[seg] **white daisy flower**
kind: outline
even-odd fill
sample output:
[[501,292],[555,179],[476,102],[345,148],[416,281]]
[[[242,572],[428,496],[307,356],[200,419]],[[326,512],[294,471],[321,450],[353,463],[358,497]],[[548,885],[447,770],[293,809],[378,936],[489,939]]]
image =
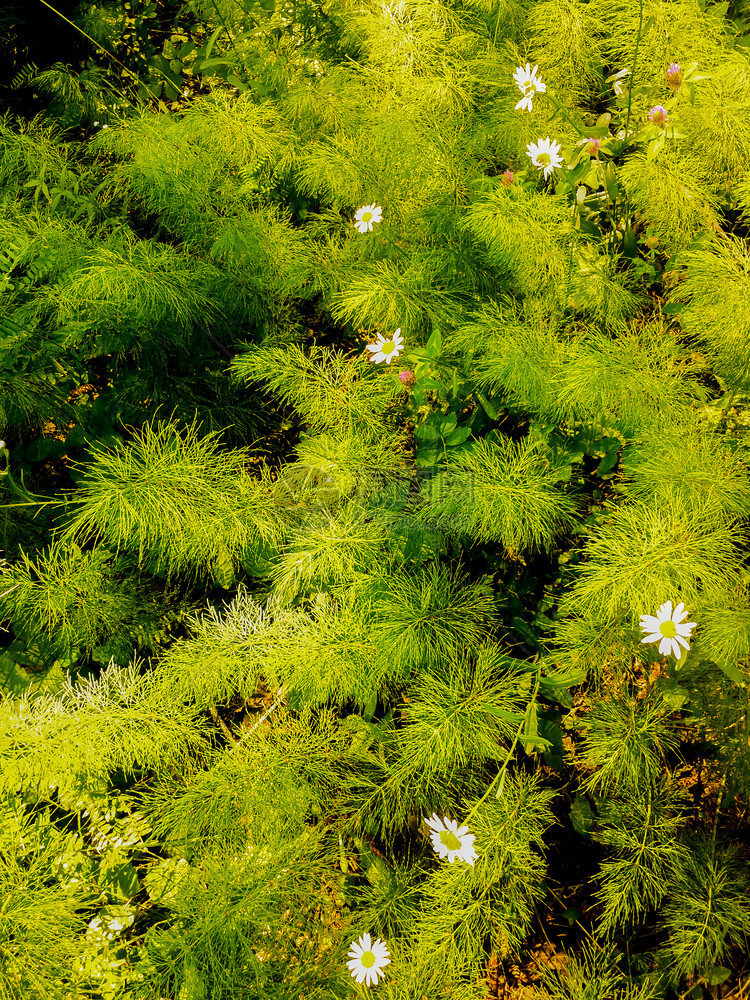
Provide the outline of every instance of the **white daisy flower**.
[[382,222],[382,208],[373,204],[364,206],[357,210],[355,214],[355,221],[354,225],[360,233],[364,233],[368,231],[372,231],[372,224]]
[[458,827],[457,821],[444,817],[442,822],[435,812],[431,818],[425,818],[425,822],[431,829],[431,838],[434,849],[438,852],[441,858],[447,857],[451,865],[457,857],[473,866],[475,860],[478,856],[473,846],[475,836],[468,833],[468,826]]
[[536,168],[544,170],[545,179],[552,173],[553,169],[562,165],[562,159],[560,155],[561,145],[548,137],[543,140],[540,138],[537,144],[531,143],[527,144],[527,154]]
[[681,645],[686,650],[690,649],[686,639],[690,637],[692,631],[696,626],[696,622],[683,622],[689,613],[683,610],[684,606],[683,602],[679,602],[672,613],[672,604],[671,600],[663,604],[659,609],[656,616],[648,615],[641,615],[640,627],[647,635],[640,642],[645,643],[652,643],[659,642],[659,654],[664,655],[674,655],[676,659],[680,659],[682,655]]
[[533,98],[537,92],[546,92],[546,85],[542,82],[541,77],[536,77],[538,65],[530,72],[530,64],[526,63],[525,71],[522,67],[517,67],[514,75],[514,79],[523,96],[516,106],[516,110],[523,108],[531,112]]
[[387,364],[390,364],[391,360],[398,357],[403,349],[403,340],[401,336],[401,328],[398,328],[394,333],[390,339],[385,339],[382,334],[378,334],[378,338],[376,343],[366,345],[366,349],[374,353],[372,359],[376,364],[385,360]]
[[348,953],[350,959],[346,964],[358,984],[365,982],[368,987],[378,984],[378,977],[385,975],[382,971],[385,966],[390,963],[390,953],[384,942],[378,938],[372,943],[369,933],[361,935],[358,941],[352,943],[351,949]]

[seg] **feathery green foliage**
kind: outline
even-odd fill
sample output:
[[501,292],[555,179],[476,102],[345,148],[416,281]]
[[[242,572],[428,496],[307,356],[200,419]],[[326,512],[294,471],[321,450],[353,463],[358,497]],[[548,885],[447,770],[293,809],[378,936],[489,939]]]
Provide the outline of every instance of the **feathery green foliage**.
[[750,928],[750,908],[747,903],[748,881],[747,866],[738,860],[736,847],[717,850],[715,843],[704,835],[693,838],[692,848],[669,903],[664,909],[664,922],[669,935],[664,951],[672,961],[676,975],[690,975],[720,963],[726,957],[729,945],[741,946]]
[[245,455],[238,449],[230,459],[224,452],[219,459],[216,433],[199,437],[193,424],[182,435],[173,424],[161,423],[157,428],[146,424],[127,447],[98,451],[79,482],[77,507],[66,520],[62,538],[84,540],[96,537],[138,555],[139,564],[168,578],[179,571],[207,575],[226,554],[233,560],[255,544],[283,536],[285,515],[274,503],[268,480],[261,483],[244,472]]
[[667,708],[656,699],[648,702],[628,702],[613,699],[599,702],[591,709],[582,725],[584,735],[581,746],[583,768],[597,768],[586,782],[586,789],[606,789],[616,793],[631,792],[653,785],[663,766],[665,752],[676,747],[676,740],[663,719]]
[[557,534],[573,524],[576,505],[574,498],[565,495],[555,486],[559,479],[559,470],[549,464],[540,446],[528,438],[518,443],[501,439],[491,442],[486,438],[471,451],[457,456],[429,485],[428,501],[420,513],[441,528],[453,533],[466,533],[478,541],[499,541],[510,551],[523,551],[532,547],[547,548]]
[[750,272],[750,256],[743,241],[731,237],[711,240],[705,245],[681,256],[681,262],[686,271],[684,277],[671,292],[670,302],[685,304],[685,329],[705,343],[708,357],[717,377],[732,391],[747,391],[750,374],[750,356],[747,351],[747,333],[750,317],[748,302],[748,276]]
[[[2,28],[13,110],[0,118],[0,890],[0,993],[19,1000],[291,1000],[347,997],[371,986],[389,1000],[481,1000],[504,992],[551,1000],[696,1000],[703,986],[741,995],[741,952],[750,927],[745,839],[750,781],[750,598],[747,585],[748,454],[747,247],[750,64],[747,3],[544,0],[389,0],[358,5],[224,0],[111,2],[72,10],[51,66],[25,10]],[[373,983],[355,985],[346,960],[362,934],[383,939],[391,957]],[[42,3],[36,13],[57,28],[61,15]]]

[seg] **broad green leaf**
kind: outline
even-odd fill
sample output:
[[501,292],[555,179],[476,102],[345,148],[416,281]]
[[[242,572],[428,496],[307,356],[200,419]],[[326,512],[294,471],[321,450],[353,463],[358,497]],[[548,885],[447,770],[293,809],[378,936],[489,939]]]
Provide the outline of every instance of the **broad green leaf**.
[[442,348],[442,337],[439,330],[435,330],[430,337],[425,348],[425,353],[429,358],[434,360],[440,355]]
[[582,794],[578,793],[573,800],[570,811],[570,817],[572,825],[578,834],[584,837],[588,838],[594,823],[595,815],[586,797]]

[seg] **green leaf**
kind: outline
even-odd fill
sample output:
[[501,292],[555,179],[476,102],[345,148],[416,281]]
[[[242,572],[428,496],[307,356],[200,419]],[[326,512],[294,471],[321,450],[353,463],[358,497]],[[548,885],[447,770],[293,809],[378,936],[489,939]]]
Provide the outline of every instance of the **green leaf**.
[[481,703],[480,707],[486,713],[505,720],[512,723],[517,726],[524,720],[525,715],[517,712],[511,712],[497,708],[487,703]]
[[665,136],[661,136],[650,143],[647,149],[647,161],[653,161],[656,157],[660,150],[664,147],[666,140]]
[[601,477],[602,477],[610,473],[617,463],[619,456],[619,449],[605,455],[598,465],[596,474]]
[[234,86],[238,89],[241,94],[248,90],[248,85],[234,74],[228,74],[226,78],[227,82]]
[[679,711],[690,699],[689,691],[681,686],[674,678],[661,677],[657,679],[655,686],[658,689],[667,705],[674,711]]
[[578,792],[571,805],[570,814],[571,823],[578,834],[584,837],[588,838],[594,823],[595,815],[586,797]]
[[417,451],[416,464],[422,466],[429,466],[436,465],[443,455],[443,447],[437,448],[432,447],[428,448],[419,448]]
[[537,701],[531,701],[527,706],[525,714],[526,723],[524,733],[518,736],[519,741],[523,744],[527,753],[531,753],[537,750],[546,748],[554,748],[554,744],[550,741],[540,736],[538,727],[539,721]]
[[731,970],[725,967],[719,966],[714,966],[708,970],[703,977],[707,985],[711,986],[718,985],[726,981],[731,974]]
[[610,160],[605,164],[603,172],[605,185],[610,200],[615,202],[619,195],[619,188],[614,163]]
[[214,579],[219,585],[225,589],[229,589],[235,581],[235,575],[232,557],[223,541],[219,546],[218,551],[213,568]]
[[636,258],[638,255],[638,239],[633,229],[629,225],[622,234],[622,251],[624,255],[630,258]]
[[539,736],[527,736],[522,734],[518,736],[518,741],[527,746],[532,748],[538,748],[542,749],[546,747],[553,748],[553,743]]
[[498,417],[498,412],[481,392],[475,390],[475,395],[484,411],[492,421],[496,421]]
[[569,670],[554,673],[540,678],[540,686],[551,688],[568,688],[582,684],[585,680],[587,675],[586,671],[580,668],[574,668]]
[[221,33],[225,30],[223,25],[215,30],[208,41],[204,58],[209,59],[211,52],[216,41]]
[[103,862],[100,871],[100,879],[102,884],[113,897],[123,900],[130,899],[139,892],[140,886],[137,872],[130,860],[125,862],[110,865]]
[[367,703],[365,707],[364,716],[365,721],[370,722],[374,715],[377,705],[377,690],[373,689],[369,695]]
[[743,683],[746,679],[745,675],[739,670],[737,666],[726,661],[717,661],[716,664],[721,671],[732,681],[737,684]]
[[440,355],[442,348],[442,337],[439,330],[435,330],[430,337],[425,348],[425,353],[427,357],[434,360]]
[[0,657],[0,691],[6,692],[18,696],[22,695],[29,687],[32,679],[30,675],[9,656],[3,653]]
[[468,439],[471,433],[471,427],[466,426],[456,428],[447,435],[445,437],[445,443],[449,446],[454,446],[459,445]]
[[428,442],[434,442],[440,439],[440,435],[438,429],[429,422],[426,422],[415,428],[414,435],[418,440]]
[[202,73],[211,68],[218,66],[232,66],[233,62],[230,60],[218,58],[206,60],[195,66],[196,71]]

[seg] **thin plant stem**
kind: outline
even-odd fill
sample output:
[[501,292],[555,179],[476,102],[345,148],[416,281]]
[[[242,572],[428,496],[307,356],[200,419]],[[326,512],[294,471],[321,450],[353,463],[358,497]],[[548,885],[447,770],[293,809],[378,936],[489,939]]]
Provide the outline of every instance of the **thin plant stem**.
[[640,0],[639,17],[639,25],[634,54],[633,63],[630,75],[628,94],[628,110],[625,128],[625,140],[627,141],[629,125],[631,114],[632,90],[638,51],[642,31],[643,15],[643,0]]
[[722,804],[723,794],[726,783],[726,774],[724,774],[718,791],[717,805],[714,818],[712,838],[712,851],[715,855],[717,833],[718,829],[718,822]]
[[275,702],[251,728],[245,733],[241,737],[228,752],[233,753],[249,736],[253,734],[264,721],[266,721],[279,705],[283,703],[285,693],[283,685],[277,693],[277,697]]
[[220,20],[226,32],[229,39],[230,44],[236,55],[238,55],[233,39],[232,35],[229,29],[217,4],[216,0],[212,0],[213,5]]
[[[496,781],[501,778],[496,797],[499,799],[503,792],[505,777],[509,763],[522,732],[526,724],[526,715],[524,718],[517,731],[507,753],[504,761],[497,775],[493,778],[481,799],[476,803],[467,816],[464,822],[468,823],[469,819],[476,813],[478,809],[487,798]],[[529,704],[534,704],[540,685],[542,661],[539,661],[537,665],[535,686]]]

